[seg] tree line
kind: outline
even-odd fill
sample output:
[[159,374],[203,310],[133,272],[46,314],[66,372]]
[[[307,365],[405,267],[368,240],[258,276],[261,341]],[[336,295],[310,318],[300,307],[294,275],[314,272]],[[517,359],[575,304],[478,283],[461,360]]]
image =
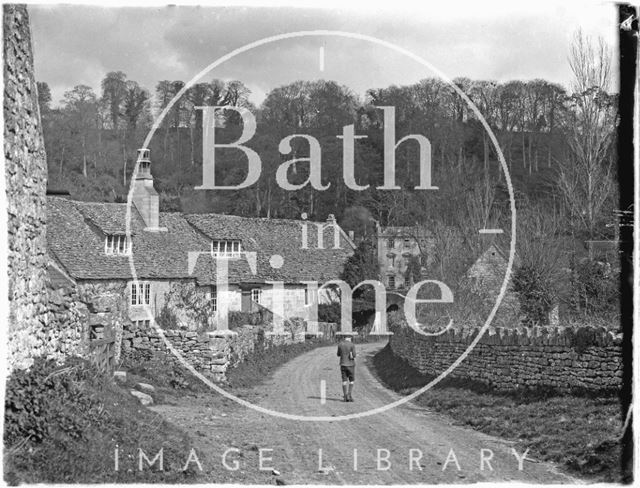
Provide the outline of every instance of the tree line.
[[[266,217],[298,218],[302,212],[320,221],[332,212],[347,228],[370,233],[373,220],[385,225],[412,225],[434,221],[447,225],[455,223],[455,208],[468,208],[477,213],[490,203],[491,212],[475,216],[475,220],[497,219],[509,209],[504,175],[497,163],[497,153],[477,114],[450,84],[438,79],[426,79],[412,85],[368,89],[363,100],[347,87],[332,81],[299,81],[271,90],[258,108],[249,101],[250,90],[240,81],[214,80],[193,85],[174,104],[152,139],[152,169],[164,210],[207,211]],[[498,82],[458,78],[452,82],[471,100],[494,133],[505,158],[518,199],[564,213],[572,229],[589,237],[605,234],[615,200],[612,169],[617,96],[609,88],[609,63],[605,47],[578,35],[570,59],[575,81],[568,89],[544,80]],[[120,71],[106,73],[97,95],[92,88],[81,84],[66,92],[59,106],[52,107],[49,87],[43,81],[38,84],[51,187],[70,189],[77,198],[102,201],[123,201],[135,162],[135,154],[154,121],[184,85],[183,81],[159,80],[152,92]],[[205,105],[248,107],[257,117],[257,132],[249,144],[263,159],[263,176],[255,186],[237,191],[193,191],[193,187],[202,183],[202,112],[196,108]],[[381,183],[383,151],[381,106],[395,106],[397,140],[408,134],[425,134],[431,141],[435,183],[440,189],[436,192],[416,192],[411,189],[418,176],[418,145],[404,142],[396,152],[397,179],[403,190],[379,191],[374,187]],[[311,134],[319,140],[322,147],[322,176],[333,183],[324,193],[308,188],[288,192],[278,187],[273,176],[279,164],[294,157],[307,157],[309,148],[305,141],[293,140],[291,154],[284,156],[278,152],[278,141],[290,134]],[[354,124],[356,134],[368,136],[356,142],[356,180],[371,183],[366,191],[354,191],[342,181],[342,126]],[[220,185],[241,182],[247,163],[241,151],[221,150],[217,158]],[[231,141],[241,133],[242,123],[236,111],[225,111],[216,130],[216,139]],[[289,180],[303,183],[308,176],[308,165],[296,163],[289,170]],[[473,203],[490,189],[480,207]]]

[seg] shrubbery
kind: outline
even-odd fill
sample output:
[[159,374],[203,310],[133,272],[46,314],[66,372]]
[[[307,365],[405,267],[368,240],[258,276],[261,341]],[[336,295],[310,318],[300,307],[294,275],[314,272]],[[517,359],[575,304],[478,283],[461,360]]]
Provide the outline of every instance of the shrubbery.
[[584,259],[575,263],[572,271],[572,287],[574,292],[571,301],[571,307],[574,311],[581,312],[589,316],[615,314],[619,312],[619,272],[610,263]]
[[98,370],[83,360],[75,359],[68,360],[66,367],[62,368],[53,361],[39,358],[34,363],[30,370],[17,370],[10,376],[6,386],[4,445],[11,446],[25,439],[38,443],[58,430],[72,438],[81,438],[89,426],[100,422],[104,414],[98,402],[82,389],[82,382],[88,379],[92,381],[103,381]]
[[513,288],[518,297],[520,306],[520,312],[523,317],[523,322],[527,325],[547,325],[549,321],[549,314],[556,301],[556,297],[555,286],[548,273],[546,273],[538,267],[525,264],[516,269],[513,276]]

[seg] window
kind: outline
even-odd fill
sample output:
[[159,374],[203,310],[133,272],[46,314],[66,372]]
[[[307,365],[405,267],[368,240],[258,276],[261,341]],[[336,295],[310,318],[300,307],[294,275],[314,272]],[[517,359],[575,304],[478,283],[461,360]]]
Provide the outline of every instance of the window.
[[211,246],[211,252],[214,257],[240,257],[242,251],[241,246],[241,242],[238,240],[213,240]]
[[214,291],[211,296],[211,299],[212,311],[217,313],[218,309],[217,293]]
[[395,288],[395,276],[391,275],[388,278],[388,284],[389,288]]
[[404,246],[405,248],[409,248],[411,247],[410,240],[409,238],[405,238],[404,241]]
[[308,288],[305,288],[304,291],[304,306],[309,305],[309,292]]
[[388,248],[394,248],[395,246],[395,242],[393,238],[389,238],[388,241]]
[[105,238],[105,255],[129,255],[131,252],[131,240],[125,235],[107,235]]
[[146,320],[139,320],[133,321],[134,325],[136,329],[148,329],[150,326],[150,320],[148,319],[144,319]]
[[395,261],[396,257],[397,256],[393,255],[390,257],[390,261],[391,267],[394,267],[395,265]]
[[255,303],[261,304],[262,290],[258,288],[256,289],[252,289],[251,292],[251,297],[252,301],[257,302]]
[[405,289],[406,288],[410,288],[411,284],[411,281],[409,276],[406,276],[404,282]]
[[150,305],[150,283],[145,283],[135,282],[131,284],[131,305]]

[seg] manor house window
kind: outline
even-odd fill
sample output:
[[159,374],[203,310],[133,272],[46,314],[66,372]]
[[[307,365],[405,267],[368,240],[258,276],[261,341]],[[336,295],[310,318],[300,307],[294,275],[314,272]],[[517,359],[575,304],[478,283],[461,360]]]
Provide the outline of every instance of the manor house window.
[[133,282],[131,285],[131,305],[150,305],[150,283],[140,282]]
[[211,246],[211,252],[214,257],[240,257],[242,251],[241,244],[241,240],[213,240]]
[[131,239],[125,235],[117,234],[115,235],[107,235],[105,238],[105,255],[131,255]]

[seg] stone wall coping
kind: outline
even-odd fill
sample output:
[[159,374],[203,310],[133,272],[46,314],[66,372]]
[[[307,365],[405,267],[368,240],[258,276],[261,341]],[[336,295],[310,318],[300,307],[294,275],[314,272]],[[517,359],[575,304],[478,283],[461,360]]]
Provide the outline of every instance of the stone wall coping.
[[[479,343],[502,345],[572,345],[579,334],[588,343],[601,346],[614,345],[620,345],[622,338],[622,334],[609,330],[604,326],[538,326],[528,327],[524,326],[508,327],[496,327],[490,326],[485,332]],[[438,336],[422,336],[403,321],[398,325],[414,333],[416,340],[432,342],[446,342],[469,343],[478,335],[480,327],[453,328]]]

